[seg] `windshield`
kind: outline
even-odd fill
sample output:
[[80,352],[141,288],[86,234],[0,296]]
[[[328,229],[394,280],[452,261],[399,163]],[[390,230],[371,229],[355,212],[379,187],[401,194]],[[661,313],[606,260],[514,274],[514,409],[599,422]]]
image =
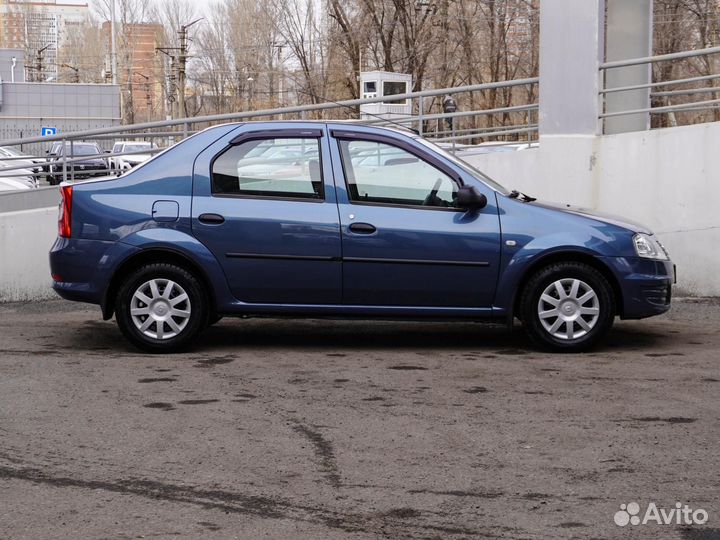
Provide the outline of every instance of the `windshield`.
[[153,147],[148,143],[137,143],[133,144],[126,144],[123,149],[123,151],[127,152],[148,151]]
[[475,177],[503,195],[509,195],[510,192],[503,186],[490,178],[485,174],[474,167],[465,161],[461,159],[437,145],[421,137],[414,138],[414,140],[440,154],[469,174]]
[[[72,148],[72,154],[75,156],[86,156],[100,154],[102,153],[98,147],[94,145],[86,145],[74,144]],[[70,146],[68,143],[67,148],[70,152]]]

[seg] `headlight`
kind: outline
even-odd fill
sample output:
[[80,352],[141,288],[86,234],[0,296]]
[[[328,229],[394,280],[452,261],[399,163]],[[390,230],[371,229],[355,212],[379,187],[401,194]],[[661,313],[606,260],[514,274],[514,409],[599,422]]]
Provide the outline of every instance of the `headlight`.
[[649,235],[641,233],[637,233],[633,238],[633,241],[636,253],[639,257],[658,260],[669,260],[669,256],[663,246],[656,239]]

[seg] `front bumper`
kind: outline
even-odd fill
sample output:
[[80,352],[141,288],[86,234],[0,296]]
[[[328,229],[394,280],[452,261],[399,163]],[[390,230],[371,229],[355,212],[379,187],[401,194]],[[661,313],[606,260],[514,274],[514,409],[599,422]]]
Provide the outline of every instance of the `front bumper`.
[[661,314],[666,312],[670,309],[672,296],[672,286],[676,279],[675,267],[671,261],[659,261],[634,257],[611,257],[604,260],[613,270],[618,279],[623,304],[619,306],[619,314],[622,319],[639,319]]
[[76,168],[73,174],[74,178],[78,179],[85,178],[90,178],[110,174],[110,170],[106,167],[101,167],[91,166],[93,167]]

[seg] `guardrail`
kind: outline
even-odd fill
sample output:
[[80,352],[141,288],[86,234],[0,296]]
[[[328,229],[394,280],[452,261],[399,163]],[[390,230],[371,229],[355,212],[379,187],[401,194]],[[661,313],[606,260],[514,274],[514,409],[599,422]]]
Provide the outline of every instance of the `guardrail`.
[[[600,119],[639,114],[661,115],[679,112],[702,111],[716,110],[720,108],[720,86],[713,86],[711,82],[720,79],[720,73],[640,84],[620,87],[602,88],[599,93],[601,98],[607,94],[665,87],[669,87],[706,82],[710,82],[711,86],[661,91],[653,91],[649,93],[651,100],[655,98],[649,107],[629,110],[604,112],[599,115]],[[720,54],[720,46],[701,49],[639,58],[601,63],[600,68],[601,74],[612,69],[642,65],[652,65],[663,62],[671,62],[693,58]],[[681,103],[669,104],[669,98],[674,97],[700,95],[702,94],[714,94],[713,99],[696,101],[685,101]],[[664,104],[659,104],[658,98],[663,98]]]
[[[159,152],[163,147],[147,151],[105,153],[79,157],[73,152],[73,143],[81,141],[107,142],[127,139],[159,142],[158,146],[169,146],[213,124],[234,121],[252,121],[266,119],[336,119],[325,117],[339,110],[349,110],[357,119],[360,105],[411,100],[413,114],[400,116],[388,115],[372,115],[365,123],[376,125],[401,127],[412,129],[426,137],[454,145],[457,140],[478,143],[497,140],[530,141],[537,133],[537,103],[515,104],[487,109],[474,109],[449,113],[432,111],[442,109],[440,101],[434,98],[451,94],[460,105],[482,101],[493,93],[501,92],[505,102],[518,102],[522,96],[513,94],[514,88],[535,87],[540,80],[535,77],[514,80],[436,89],[365,99],[359,99],[178,119],[88,130],[43,137],[33,137],[1,141],[0,145],[5,147],[44,144],[61,141],[63,146],[69,149],[69,156],[30,156],[14,158],[42,160],[31,174],[35,178],[52,181],[59,180],[72,181],[88,173],[74,166],[90,159],[102,159],[107,164],[111,158]],[[22,177],[29,176],[24,165],[11,165],[0,169],[0,177]],[[92,173],[111,173],[119,172],[107,166]]]

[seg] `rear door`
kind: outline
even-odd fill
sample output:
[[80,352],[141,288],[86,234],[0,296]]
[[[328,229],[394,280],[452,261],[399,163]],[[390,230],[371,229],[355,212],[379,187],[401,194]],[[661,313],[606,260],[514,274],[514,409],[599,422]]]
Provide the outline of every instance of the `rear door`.
[[224,270],[234,296],[243,302],[265,304],[339,304],[341,300],[341,265],[340,228],[325,127],[321,124],[292,124],[264,131],[246,125],[212,145],[198,156],[194,169],[192,223],[194,235],[212,251]]

